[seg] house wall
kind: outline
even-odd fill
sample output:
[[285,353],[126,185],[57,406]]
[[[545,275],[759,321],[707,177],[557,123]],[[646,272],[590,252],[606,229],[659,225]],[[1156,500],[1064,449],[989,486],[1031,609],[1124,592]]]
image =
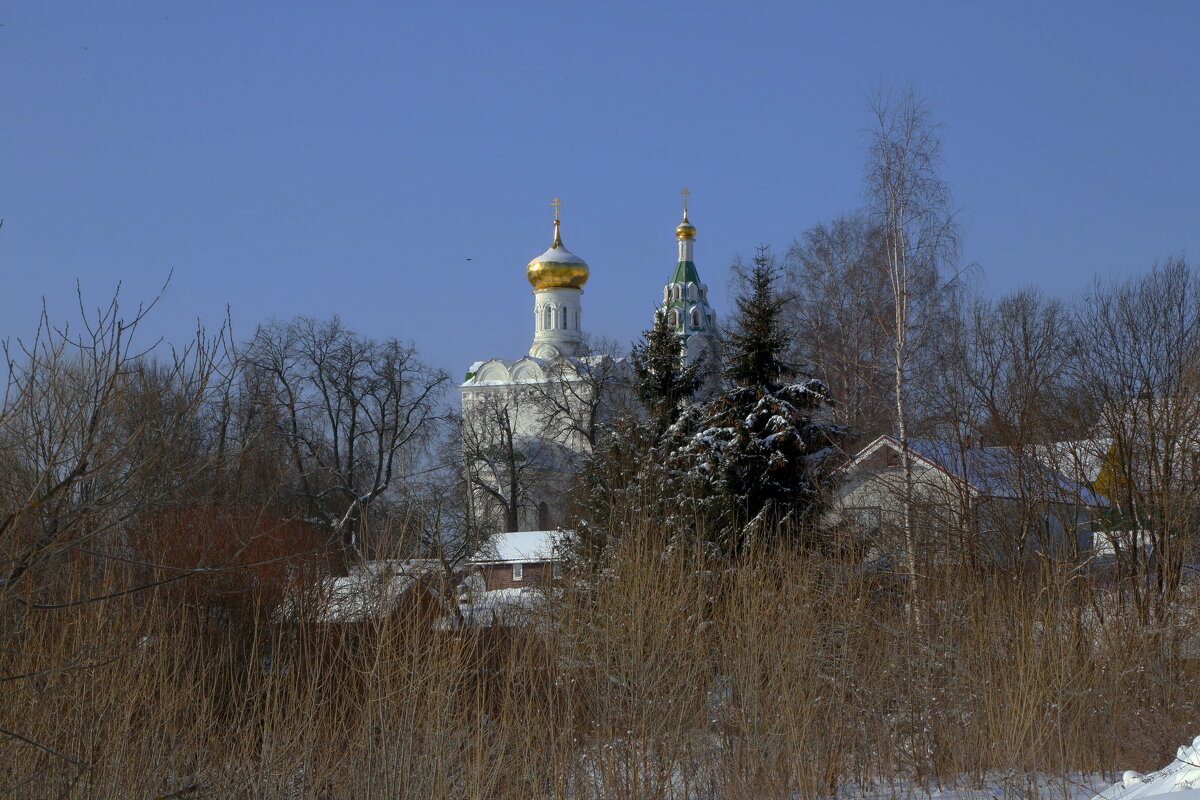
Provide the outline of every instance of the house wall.
[[[1092,512],[1086,508],[1061,503],[1021,502],[1014,499],[979,496],[939,469],[914,464],[914,488],[913,527],[919,559],[926,563],[960,561],[1009,563],[1021,553],[1042,552],[1061,557],[1090,553]],[[862,463],[848,478],[838,496],[841,509],[851,525],[873,527],[874,555],[900,559],[904,551],[903,520],[903,468],[887,465],[886,454],[875,453],[870,461]]]
[[523,579],[518,581],[513,580],[513,567],[512,563],[483,565],[480,569],[485,583],[485,590],[490,591],[500,589],[519,588],[535,586],[547,586],[553,582],[553,562],[531,562],[523,564]]

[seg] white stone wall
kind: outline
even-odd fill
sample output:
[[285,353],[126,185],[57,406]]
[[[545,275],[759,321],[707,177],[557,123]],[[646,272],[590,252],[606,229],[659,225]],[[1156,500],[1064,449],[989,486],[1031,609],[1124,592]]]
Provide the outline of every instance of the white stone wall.
[[[552,358],[558,355],[571,356],[577,354],[582,338],[582,320],[581,301],[582,289],[553,288],[534,291],[534,341],[528,355],[540,358]],[[555,348],[553,353],[548,350],[547,346]]]
[[[583,359],[561,359],[550,362],[530,357],[512,361],[498,359],[472,365],[470,378],[460,386],[464,430],[476,424],[489,403],[502,403],[511,412],[513,429],[525,442],[531,459],[530,490],[522,500],[520,527],[524,531],[544,528],[538,506],[544,502],[549,506],[551,518],[556,519],[562,508],[562,496],[580,457],[591,449],[587,438],[572,422],[585,423],[589,406],[594,403],[595,382],[578,378],[578,369],[591,367],[601,369],[612,378],[603,385],[600,409],[602,419],[633,403],[633,395],[627,363],[604,356],[596,356]],[[479,489],[473,499],[478,503],[485,503],[485,494]]]

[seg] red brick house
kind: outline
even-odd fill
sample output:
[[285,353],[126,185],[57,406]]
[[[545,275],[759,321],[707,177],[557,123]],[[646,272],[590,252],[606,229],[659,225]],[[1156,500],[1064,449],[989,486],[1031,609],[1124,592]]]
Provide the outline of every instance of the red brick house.
[[494,534],[467,563],[467,576],[461,588],[460,607],[462,622],[473,627],[524,627],[535,623],[548,596],[544,590],[556,584],[561,574],[563,532],[543,530]]
[[494,534],[468,562],[468,570],[471,575],[480,577],[483,590],[490,591],[552,585],[560,576],[562,532],[558,531],[523,531]]

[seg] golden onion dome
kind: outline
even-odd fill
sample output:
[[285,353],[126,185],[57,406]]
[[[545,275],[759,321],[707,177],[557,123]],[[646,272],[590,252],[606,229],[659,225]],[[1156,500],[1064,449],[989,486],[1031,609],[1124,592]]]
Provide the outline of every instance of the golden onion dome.
[[559,232],[559,221],[554,219],[554,238],[551,248],[530,262],[527,268],[527,278],[536,290],[556,288],[567,288],[582,289],[589,277],[589,269],[586,262],[566,249],[562,243]]
[[676,229],[676,234],[678,239],[695,239],[696,233],[695,227],[689,222],[686,207],[683,211],[683,219],[680,225]]

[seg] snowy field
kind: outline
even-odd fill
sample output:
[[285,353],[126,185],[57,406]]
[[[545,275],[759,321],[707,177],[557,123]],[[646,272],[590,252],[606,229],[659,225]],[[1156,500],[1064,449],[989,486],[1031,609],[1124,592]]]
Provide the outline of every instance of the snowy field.
[[1142,775],[1132,771],[1125,772],[1120,782],[1113,785],[1096,796],[1095,800],[1138,800],[1169,795],[1171,800],[1200,800],[1200,735],[1189,745],[1181,746],[1177,751],[1175,760],[1162,769]]
[[[1036,778],[1032,776],[994,777],[975,787],[951,786],[928,790],[902,782],[881,785],[864,796],[873,800],[882,800],[886,798],[927,798],[931,800],[1072,800],[1145,800],[1162,797],[1166,800],[1200,800],[1200,735],[1189,745],[1181,746],[1172,762],[1159,770],[1143,774],[1132,771],[1124,772],[1119,782],[1110,784],[1099,775],[1077,775],[1062,779]],[[838,798],[864,797],[862,792],[847,790],[838,794]]]
[[847,787],[837,793],[837,800],[1119,800],[1145,800],[1161,797],[1165,800],[1200,800],[1200,735],[1190,745],[1180,747],[1171,763],[1159,770],[1143,774],[1132,771],[1124,772],[1119,782],[1113,783],[1099,774],[1069,776],[1065,779],[1028,775],[991,775],[986,781],[927,788],[912,782],[900,781],[879,783],[866,792],[856,787]]

